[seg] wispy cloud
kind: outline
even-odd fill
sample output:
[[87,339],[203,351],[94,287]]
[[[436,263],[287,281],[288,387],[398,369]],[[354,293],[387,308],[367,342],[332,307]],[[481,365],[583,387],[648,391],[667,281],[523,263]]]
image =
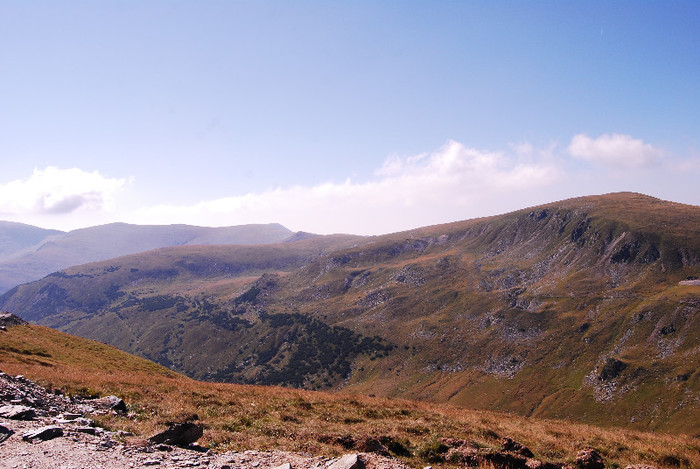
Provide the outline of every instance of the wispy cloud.
[[[139,188],[127,179],[108,177],[97,172],[49,167],[35,170],[29,178],[0,184],[0,217],[47,227],[69,229],[116,221],[144,224],[164,224],[181,223],[210,226],[279,222],[291,229],[321,233],[344,232],[360,234],[380,234],[440,223],[498,214],[569,197],[627,190],[649,193],[654,188],[652,195],[693,203],[686,192],[698,177],[698,159],[680,159],[664,154],[652,145],[626,135],[604,135],[594,139],[582,134],[575,136],[565,149],[553,142],[542,149],[526,141],[509,145],[505,151],[488,151],[472,148],[451,140],[435,151],[414,155],[392,155],[364,180],[327,181],[313,185],[291,185],[270,190],[178,204],[169,202],[165,192],[159,201],[137,208],[128,204],[140,199]],[[600,165],[626,169],[622,171],[600,171]],[[196,188],[188,181],[188,196],[197,197]],[[593,165],[570,164],[573,159],[592,161]],[[173,181],[173,188],[183,188],[186,184]],[[655,164],[655,172],[645,171],[647,167]],[[150,181],[138,180],[145,187]],[[670,185],[659,181],[674,181]]]
[[644,142],[629,135],[615,134],[604,134],[597,138],[592,138],[584,134],[578,134],[572,138],[568,151],[572,156],[595,163],[618,168],[639,168],[656,164],[663,156],[663,152],[652,145]]
[[86,210],[98,211],[114,209],[116,193],[122,189],[126,183],[125,179],[110,178],[102,176],[99,172],[87,172],[76,168],[70,169],[60,169],[49,165],[44,169],[35,169],[32,175],[26,179],[12,181],[0,185],[0,214],[7,215],[30,215],[69,214],[77,211]]

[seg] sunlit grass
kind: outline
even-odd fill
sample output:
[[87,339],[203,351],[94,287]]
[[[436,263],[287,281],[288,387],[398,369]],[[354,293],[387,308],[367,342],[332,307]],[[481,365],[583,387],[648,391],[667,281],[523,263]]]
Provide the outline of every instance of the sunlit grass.
[[219,450],[284,450],[326,455],[338,455],[348,451],[341,441],[361,442],[369,437],[377,438],[389,445],[397,456],[416,468],[437,463],[423,459],[432,446],[444,438],[461,439],[483,448],[499,448],[501,438],[508,436],[528,446],[538,459],[554,462],[572,462],[578,450],[592,446],[601,453],[610,467],[624,467],[629,464],[650,464],[659,467],[700,467],[700,440],[684,436],[646,433],[619,429],[606,429],[562,421],[534,419],[499,413],[465,410],[443,405],[342,394],[332,394],[272,387],[245,386],[195,381],[160,366],[98,343],[70,336],[40,326],[17,326],[0,333],[0,370],[10,374],[21,374],[47,387],[60,389],[67,393],[87,395],[117,394],[126,401],[130,411],[128,416],[97,416],[98,422],[110,429],[131,431],[136,435],[132,442],[137,443],[175,421],[196,420],[206,426],[201,444]]

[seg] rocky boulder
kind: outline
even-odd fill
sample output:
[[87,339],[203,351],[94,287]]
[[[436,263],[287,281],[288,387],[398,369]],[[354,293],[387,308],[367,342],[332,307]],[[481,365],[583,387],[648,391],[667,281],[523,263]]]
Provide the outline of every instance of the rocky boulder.
[[0,417],[9,419],[18,420],[31,420],[36,417],[36,413],[34,409],[30,407],[19,405],[4,405],[0,407]]
[[46,426],[37,429],[28,431],[22,434],[22,439],[26,441],[34,441],[39,440],[44,441],[63,436],[63,429],[59,426]]
[[599,453],[595,449],[589,448],[579,451],[575,459],[575,463],[578,468],[583,469],[604,469],[605,465],[603,460]]
[[360,440],[356,445],[356,447],[359,451],[367,453],[374,453],[379,454],[383,456],[389,457],[390,455],[388,448],[382,442],[379,438],[369,436],[365,438]]
[[88,405],[93,406],[96,410],[101,411],[112,411],[124,414],[128,411],[126,405],[123,400],[116,396],[111,395],[108,396],[88,401]]
[[194,423],[188,422],[186,423],[178,423],[171,425],[168,429],[149,438],[149,441],[154,444],[165,444],[185,447],[197,441],[203,434],[203,426]]
[[15,315],[11,313],[7,312],[0,312],[0,327],[4,328],[19,325],[23,325],[27,324],[27,322]]
[[502,446],[502,451],[511,452],[523,456],[527,458],[532,458],[534,455],[530,449],[518,442],[506,436],[501,442]]
[[1,425],[0,426],[0,443],[1,443],[11,436],[14,432],[11,430]]
[[358,454],[346,454],[338,460],[334,462],[330,465],[329,469],[362,469],[365,467],[364,463]]

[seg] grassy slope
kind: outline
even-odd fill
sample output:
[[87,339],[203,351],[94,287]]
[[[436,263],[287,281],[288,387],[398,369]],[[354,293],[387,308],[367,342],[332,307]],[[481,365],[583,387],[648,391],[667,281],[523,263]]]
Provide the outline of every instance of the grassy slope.
[[480,446],[497,448],[501,437],[509,436],[531,448],[538,458],[554,462],[571,462],[577,451],[584,447],[595,447],[601,452],[609,466],[620,467],[634,463],[652,464],[661,467],[700,467],[700,441],[692,438],[615,429],[611,430],[553,420],[542,420],[482,411],[473,411],[423,403],[268,387],[245,386],[194,381],[160,366],[99,343],[67,335],[44,327],[31,325],[11,327],[0,333],[0,370],[13,374],[22,374],[48,387],[61,389],[72,394],[114,394],[124,397],[131,411],[130,417],[101,417],[101,423],[113,428],[134,431],[138,440],[160,430],[169,422],[182,420],[196,416],[206,427],[202,443],[218,449],[283,449],[330,455],[340,454],[348,450],[336,443],[336,438],[350,435],[358,441],[367,436],[380,437],[410,451],[403,459],[414,467],[421,467],[429,462],[421,455],[441,438],[457,438],[474,442]]

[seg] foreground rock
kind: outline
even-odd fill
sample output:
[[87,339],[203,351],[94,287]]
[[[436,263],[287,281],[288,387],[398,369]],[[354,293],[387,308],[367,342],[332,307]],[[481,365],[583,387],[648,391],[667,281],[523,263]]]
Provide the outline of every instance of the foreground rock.
[[582,450],[578,453],[575,460],[575,464],[581,469],[604,469],[605,465],[603,460],[600,454],[594,449],[590,448]]
[[27,431],[22,434],[22,439],[26,441],[34,441],[39,440],[44,441],[63,436],[64,434],[63,429],[59,426],[47,426]]
[[93,407],[97,411],[102,411],[106,412],[111,410],[115,412],[124,414],[128,411],[126,405],[122,399],[116,396],[112,395],[108,396],[91,400],[85,404]]
[[179,423],[171,425],[168,429],[149,438],[150,443],[161,444],[173,445],[181,447],[186,447],[195,442],[203,436],[203,426],[188,422],[186,423]]
[[329,469],[361,469],[364,467],[364,463],[358,454],[347,454],[342,457],[329,466]]
[[0,443],[1,443],[11,436],[14,432],[7,428],[1,425],[0,426]]
[[0,312],[0,326],[4,331],[6,327],[8,327],[27,324],[27,322],[15,315],[8,312]]
[[533,458],[534,456],[531,450],[520,443],[508,437],[507,437],[502,440],[502,450],[508,452],[516,453],[527,458]]
[[19,405],[5,405],[0,407],[0,417],[9,419],[18,420],[31,420],[36,417],[36,413],[34,409],[30,407]]

